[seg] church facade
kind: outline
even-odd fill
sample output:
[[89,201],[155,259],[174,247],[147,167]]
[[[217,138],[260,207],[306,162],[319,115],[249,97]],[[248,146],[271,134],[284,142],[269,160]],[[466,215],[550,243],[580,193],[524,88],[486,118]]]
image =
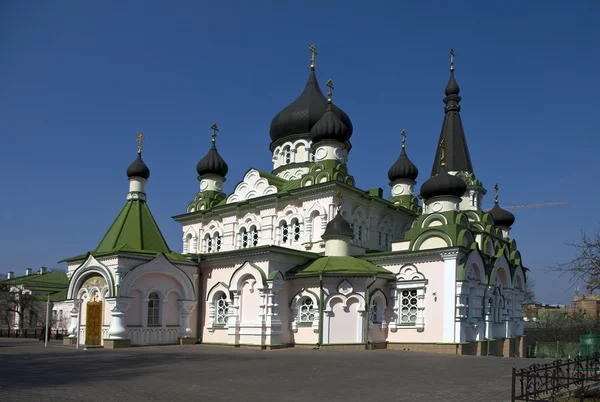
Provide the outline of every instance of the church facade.
[[95,250],[66,260],[70,282],[65,307],[71,317],[67,343],[120,347],[158,344],[197,343],[268,348],[289,347],[324,347],[395,348],[446,353],[519,355],[523,330],[521,311],[526,279],[516,241],[509,236],[515,217],[499,206],[497,184],[494,209],[485,212],[481,207],[486,190],[474,173],[460,115],[460,90],[454,76],[453,56],[444,100],[445,106],[441,133],[430,175],[416,192],[419,171],[407,156],[404,133],[398,158],[389,168],[389,196],[380,188],[366,190],[357,188],[347,166],[351,149],[352,123],[348,115],[332,101],[333,85],[329,80],[327,98],[321,90],[315,74],[314,49],[308,81],[302,94],[273,118],[270,130],[273,169],[270,173],[250,168],[230,195],[222,191],[229,167],[216,148],[217,125],[213,125],[212,147],[197,165],[199,191],[184,213],[173,218],[182,225],[182,254],[169,248],[148,208],[146,186],[151,173],[142,159],[140,139],[137,158],[128,169],[129,189],[127,202]]

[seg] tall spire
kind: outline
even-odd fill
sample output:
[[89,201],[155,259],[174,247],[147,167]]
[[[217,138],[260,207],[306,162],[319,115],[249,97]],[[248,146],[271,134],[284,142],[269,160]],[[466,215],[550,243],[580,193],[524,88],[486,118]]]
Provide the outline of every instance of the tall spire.
[[[445,115],[438,144],[444,142],[445,146],[445,162],[446,170],[450,172],[455,171],[460,171],[473,173],[473,168],[460,115],[460,107],[459,103],[462,99],[459,95],[460,89],[454,77],[454,50],[450,48],[450,77],[445,90],[446,97],[442,100],[446,105],[444,109]],[[440,156],[442,150],[438,147],[433,163],[432,176],[438,174],[440,170],[441,160]]]

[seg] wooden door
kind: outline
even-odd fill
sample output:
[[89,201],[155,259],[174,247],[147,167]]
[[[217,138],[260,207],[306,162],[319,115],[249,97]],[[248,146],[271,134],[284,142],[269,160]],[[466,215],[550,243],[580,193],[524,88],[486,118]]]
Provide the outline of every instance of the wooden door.
[[86,334],[85,345],[101,345],[102,317],[102,302],[93,302],[91,301],[87,303],[86,316]]

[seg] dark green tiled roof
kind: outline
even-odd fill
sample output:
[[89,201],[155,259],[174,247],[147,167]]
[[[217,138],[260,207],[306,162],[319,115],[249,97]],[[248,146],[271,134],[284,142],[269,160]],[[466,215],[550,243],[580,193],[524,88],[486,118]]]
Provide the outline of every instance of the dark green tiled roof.
[[329,276],[373,276],[388,277],[392,278],[394,276],[390,271],[364,260],[348,256],[332,256],[328,257],[322,257],[310,262],[293,268],[285,274],[286,279],[300,278],[304,277]]

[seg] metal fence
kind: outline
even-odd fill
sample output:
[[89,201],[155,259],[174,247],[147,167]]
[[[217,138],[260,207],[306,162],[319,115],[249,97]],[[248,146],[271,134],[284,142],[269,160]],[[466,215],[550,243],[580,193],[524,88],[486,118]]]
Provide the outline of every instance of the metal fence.
[[[46,331],[42,328],[24,329],[5,329],[0,328],[0,337],[25,338],[43,339],[43,335]],[[66,329],[51,329],[49,339],[61,340],[68,334]]]
[[546,364],[532,364],[528,368],[520,369],[512,368],[512,401],[556,401],[560,400],[571,401],[585,401],[587,396],[599,391],[598,386],[600,382],[600,354],[596,353],[591,357],[582,358],[578,356],[573,359],[559,360]]

